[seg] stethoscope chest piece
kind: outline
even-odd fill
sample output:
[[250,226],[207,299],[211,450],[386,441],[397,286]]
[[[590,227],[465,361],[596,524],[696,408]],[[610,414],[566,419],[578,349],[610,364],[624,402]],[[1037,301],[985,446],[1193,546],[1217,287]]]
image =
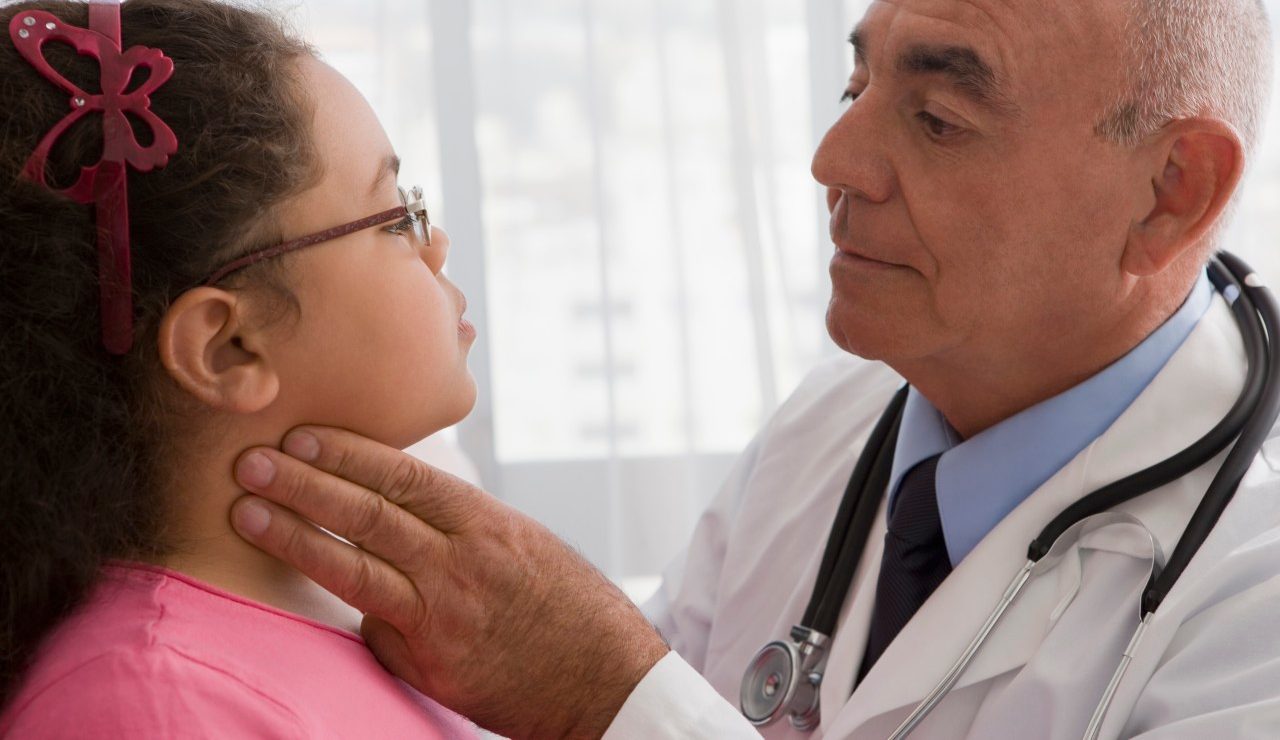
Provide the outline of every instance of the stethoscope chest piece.
[[744,676],[740,692],[740,708],[746,718],[756,726],[767,726],[788,715],[792,725],[803,732],[814,729],[820,720],[818,691],[821,683],[820,665],[825,655],[826,635],[798,626],[792,629],[793,642],[775,641],[764,646],[752,660]]

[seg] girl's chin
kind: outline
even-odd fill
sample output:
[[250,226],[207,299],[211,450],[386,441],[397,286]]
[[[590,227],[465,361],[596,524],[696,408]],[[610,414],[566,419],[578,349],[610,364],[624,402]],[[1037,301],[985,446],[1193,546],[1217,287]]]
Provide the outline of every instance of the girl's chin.
[[441,413],[447,410],[437,407],[432,409],[433,413],[431,420],[424,420],[403,433],[394,435],[392,439],[378,441],[398,449],[406,449],[445,429],[456,425],[464,420],[474,407],[475,401],[474,384],[472,392],[464,398],[458,399],[454,408],[447,409],[448,413]]
[[465,419],[473,410],[477,397],[475,380],[464,370],[454,382],[448,384],[444,394],[439,386],[421,391],[405,391],[392,403],[387,403],[385,398],[370,399],[363,408],[343,408],[326,418],[306,418],[297,422],[346,429],[384,445],[399,449],[405,449]]

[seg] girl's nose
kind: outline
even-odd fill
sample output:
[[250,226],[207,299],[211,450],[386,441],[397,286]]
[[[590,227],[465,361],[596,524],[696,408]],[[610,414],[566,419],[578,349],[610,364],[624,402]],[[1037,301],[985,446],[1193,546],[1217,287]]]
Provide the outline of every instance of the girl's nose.
[[446,230],[431,224],[429,235],[430,245],[423,248],[423,258],[431,268],[433,272],[439,272],[443,267],[450,245],[450,240]]

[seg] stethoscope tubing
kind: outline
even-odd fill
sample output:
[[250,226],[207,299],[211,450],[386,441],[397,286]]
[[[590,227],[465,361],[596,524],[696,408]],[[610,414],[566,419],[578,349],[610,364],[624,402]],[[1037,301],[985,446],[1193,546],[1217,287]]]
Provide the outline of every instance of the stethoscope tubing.
[[929,693],[922,699],[908,716],[895,730],[888,740],[899,740],[909,735],[919,723],[923,721],[952,689],[1024,587],[1030,578],[1035,565],[1034,561],[1028,561],[1020,570],[982,626],[961,655],[948,671]]
[[[1280,379],[1272,344],[1280,327],[1280,305],[1251,268],[1234,255],[1221,251],[1210,262],[1207,275],[1228,302],[1241,335],[1247,364],[1245,383],[1231,409],[1208,433],[1172,457],[1084,496],[1055,516],[1028,547],[1028,560],[959,658],[889,738],[899,740],[912,732],[951,690],[1039,566],[1052,567],[1054,559],[1039,563],[1051,552],[1065,546],[1064,534],[1103,513],[1190,473],[1231,447],[1163,569],[1157,561],[1142,597],[1142,618],[1089,722],[1086,739],[1095,739],[1109,706],[1154,613],[1218,522],[1280,415]],[[798,631],[818,633],[823,644],[832,635],[887,484],[908,387],[899,389],[875,426],[857,462],[832,525],[810,600]],[[823,669],[822,660],[806,675],[816,693]],[[805,718],[816,720],[818,708],[815,692],[813,706],[805,710]],[[743,696],[747,695],[751,671],[744,678]],[[766,725],[781,714],[752,722]]]
[[[1150,484],[1168,477],[1167,483],[1190,472],[1220,453],[1235,438],[1235,443],[1214,478],[1165,565],[1143,593],[1141,619],[1086,728],[1083,740],[1095,740],[1120,684],[1156,611],[1221,517],[1280,415],[1280,380],[1268,342],[1280,328],[1280,306],[1255,273],[1240,259],[1226,252],[1216,255],[1221,265],[1211,264],[1215,284],[1225,295],[1227,284],[1239,290],[1231,306],[1244,339],[1248,365],[1245,386],[1230,412],[1214,429],[1178,455],[1085,497],[1054,519],[1030,547],[1031,556],[976,636],[949,671],[890,736],[888,740],[903,740],[923,721],[954,686],[1028,580],[1035,565],[1068,528],[1102,511],[1094,511],[1103,495],[1111,493],[1110,508],[1151,490]],[[1170,462],[1185,466],[1178,475],[1170,475]],[[1070,514],[1074,520],[1060,527]],[[1235,430],[1225,441],[1221,438]]]
[[[1143,614],[1150,614],[1158,608],[1210,533],[1231,501],[1241,481],[1266,441],[1280,413],[1280,374],[1276,373],[1274,352],[1264,351],[1261,355],[1257,375],[1263,378],[1263,386],[1257,406],[1245,425],[1179,540],[1167,563],[1143,597]],[[1233,255],[1223,252],[1218,256],[1244,287],[1236,302],[1245,301],[1256,330],[1265,332],[1272,341],[1280,327],[1280,310],[1272,293],[1243,261]]]
[[864,500],[866,492],[885,489],[891,472],[891,462],[909,386],[903,386],[894,396],[874,428],[865,448],[877,450],[874,456],[861,455],[849,481],[828,541],[812,593],[820,596],[810,600],[800,624],[828,637],[833,633],[841,609],[849,591],[860,554],[868,539],[877,509]]
[[[1156,611],[1210,533],[1234,495],[1245,474],[1268,437],[1280,412],[1280,375],[1277,371],[1274,354],[1268,351],[1247,352],[1250,364],[1248,388],[1259,385],[1254,411],[1243,426],[1235,446],[1224,461],[1164,568],[1153,580],[1143,596],[1143,617],[1123,654],[1122,659],[1097,706],[1084,735],[1084,740],[1096,740],[1117,690]],[[1250,316],[1249,326],[1254,330],[1243,332],[1246,337],[1266,331],[1268,338],[1273,338],[1280,323],[1280,309],[1272,293],[1243,261],[1224,251],[1217,256],[1225,265],[1238,293],[1231,309]]]
[[1083,740],[1097,740],[1104,720],[1125,675],[1153,617],[1153,613],[1148,613],[1142,619],[1122,654],[1121,660],[1107,686],[1102,697],[1097,705],[1083,736]]
[[1224,295],[1235,294],[1235,299],[1230,301],[1232,312],[1240,329],[1245,350],[1247,371],[1245,385],[1233,406],[1218,424],[1198,440],[1177,454],[1152,466],[1110,484],[1078,500],[1059,513],[1030,544],[1028,558],[1037,562],[1061,535],[1076,522],[1107,510],[1169,483],[1206,463],[1237,439],[1248,420],[1258,407],[1266,377],[1265,369],[1267,352],[1266,339],[1252,301],[1245,292],[1245,287],[1229,268],[1215,261],[1210,263],[1208,273],[1218,292]]

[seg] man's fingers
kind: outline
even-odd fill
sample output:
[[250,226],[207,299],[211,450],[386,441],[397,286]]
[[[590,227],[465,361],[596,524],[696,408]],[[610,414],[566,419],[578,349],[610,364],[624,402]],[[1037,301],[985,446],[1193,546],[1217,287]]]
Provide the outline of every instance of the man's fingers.
[[400,451],[344,430],[325,427],[300,427],[287,435],[281,447],[286,453],[319,469],[377,493],[443,532],[455,532],[492,503],[488,494],[462,480],[418,460]]
[[431,568],[445,543],[444,535],[408,512],[404,511],[376,493],[317,469],[270,448],[255,448],[244,453],[236,463],[235,471],[238,482],[249,491],[290,509],[331,532],[356,544],[413,576],[424,567]]
[[398,628],[409,629],[421,623],[425,607],[413,582],[402,573],[371,554],[337,539],[288,510],[251,495],[242,497],[232,506],[232,524],[240,534],[262,550],[295,567],[327,590],[363,612],[375,615]]

